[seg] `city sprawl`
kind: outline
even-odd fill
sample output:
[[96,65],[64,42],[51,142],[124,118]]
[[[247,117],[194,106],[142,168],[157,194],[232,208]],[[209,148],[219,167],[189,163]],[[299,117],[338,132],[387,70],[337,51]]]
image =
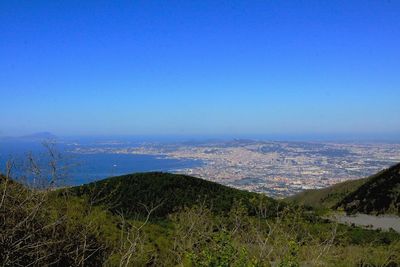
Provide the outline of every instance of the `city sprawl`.
[[168,158],[181,159],[193,159],[201,162],[198,167],[175,170],[175,172],[199,177],[234,187],[256,192],[262,192],[272,196],[281,197],[290,195],[305,189],[322,188],[345,180],[361,178],[371,175],[400,161],[400,144],[396,143],[338,143],[328,142],[324,143],[312,142],[273,142],[245,140],[227,141],[191,142],[179,143],[144,143],[136,144],[113,142],[83,146],[77,143],[70,146],[73,153],[111,153],[157,155]]

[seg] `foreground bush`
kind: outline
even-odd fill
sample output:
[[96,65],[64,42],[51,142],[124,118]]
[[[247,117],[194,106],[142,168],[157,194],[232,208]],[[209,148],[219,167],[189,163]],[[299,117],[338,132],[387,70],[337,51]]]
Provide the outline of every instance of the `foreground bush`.
[[138,201],[131,206],[143,205],[138,215],[103,203],[115,203],[115,191],[111,190],[114,202],[97,201],[100,194],[69,194],[67,190],[56,190],[51,186],[40,188],[27,187],[10,179],[10,175],[0,175],[0,263],[4,266],[278,266],[282,267],[309,266],[400,266],[400,235],[394,232],[382,232],[335,224],[321,219],[310,211],[298,207],[274,203],[262,196],[243,199],[233,199],[228,209],[218,211],[205,201],[190,200],[191,206],[185,205],[162,218],[155,212],[163,203],[151,207]]

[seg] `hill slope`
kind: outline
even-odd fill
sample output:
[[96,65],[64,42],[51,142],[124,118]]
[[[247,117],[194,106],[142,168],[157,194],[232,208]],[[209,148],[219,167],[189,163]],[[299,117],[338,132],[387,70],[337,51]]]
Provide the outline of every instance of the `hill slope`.
[[341,207],[346,211],[350,213],[355,213],[357,212],[371,214],[383,214],[385,213],[400,214],[400,164],[397,164],[371,177],[356,190],[345,197],[336,205],[337,208]]
[[321,208],[336,209],[341,208],[350,213],[355,213],[357,212],[371,214],[382,214],[386,213],[395,214],[400,214],[400,163],[369,177],[362,179],[346,181],[324,189],[308,190],[286,199],[286,201],[298,204],[309,206],[315,208]]
[[[253,266],[257,263],[284,266],[301,266],[316,262],[321,265],[344,266],[357,266],[361,263],[370,266],[398,266],[400,262],[400,253],[399,233],[375,231],[335,224],[296,207],[288,205],[277,214],[275,205],[279,203],[262,195],[241,191],[189,176],[160,173],[141,173],[110,178],[83,186],[57,190],[33,190],[7,179],[0,179],[0,190],[3,194],[0,209],[0,264],[7,266],[26,266],[33,263],[37,266],[186,266]],[[153,214],[159,216],[154,220],[142,220],[141,215],[147,215],[141,203],[149,206],[163,203]],[[213,210],[202,207],[180,208],[196,205],[200,200]],[[245,210],[259,209],[256,217]],[[125,216],[115,216],[116,212],[123,212]],[[238,200],[247,206],[233,204]],[[268,211],[272,211],[272,216],[267,219]],[[329,240],[329,250],[324,250]],[[66,194],[69,190],[74,194]]]
[[[104,204],[110,207],[113,212],[122,211],[128,215],[140,214],[145,215],[146,211],[145,207],[150,208],[160,205],[154,212],[153,215],[159,217],[163,217],[184,207],[190,207],[196,204],[203,203],[216,212],[228,212],[235,200],[241,200],[248,208],[252,198],[260,198],[258,194],[231,188],[212,182],[190,176],[156,172],[149,173],[139,173],[114,177],[69,189],[78,196],[85,195],[92,199],[95,204]],[[274,206],[276,201],[269,198],[265,198]]]
[[329,187],[321,189],[306,190],[300,193],[286,199],[287,201],[315,208],[331,208],[335,207],[338,203],[350,193],[356,190],[369,179],[365,178],[363,179],[351,180],[339,183]]

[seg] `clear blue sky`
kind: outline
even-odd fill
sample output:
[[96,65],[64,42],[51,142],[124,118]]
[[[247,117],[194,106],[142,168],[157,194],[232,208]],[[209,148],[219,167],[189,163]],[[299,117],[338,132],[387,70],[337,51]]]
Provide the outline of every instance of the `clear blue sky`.
[[219,134],[376,134],[382,136],[400,134],[400,1],[231,1],[204,0],[198,1],[81,1],[23,1],[1,0],[0,5],[0,92],[1,106],[0,135],[17,135],[40,131],[50,131],[58,135],[163,134]]

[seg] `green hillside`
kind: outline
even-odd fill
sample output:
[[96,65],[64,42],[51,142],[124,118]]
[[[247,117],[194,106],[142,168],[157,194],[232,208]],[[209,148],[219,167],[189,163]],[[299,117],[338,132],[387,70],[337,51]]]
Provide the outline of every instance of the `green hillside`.
[[321,189],[306,190],[298,194],[293,196],[286,199],[286,201],[315,208],[324,208],[329,209],[334,207],[344,198],[350,193],[356,190],[369,179],[365,178],[363,179],[351,180],[339,183],[329,187]]
[[[129,216],[140,214],[145,216],[147,212],[146,208],[158,207],[154,211],[153,216],[158,217],[164,217],[171,213],[179,210],[185,207],[191,207],[196,204],[204,204],[216,213],[225,213],[230,210],[235,200],[240,200],[251,214],[251,200],[261,196],[257,194],[228,187],[219,184],[190,176],[156,172],[149,173],[139,173],[114,177],[69,189],[72,193],[78,196],[86,196],[93,200],[94,203],[108,206],[114,212],[122,212]],[[265,197],[272,206],[275,206],[277,202],[271,198]]]
[[299,204],[318,209],[343,209],[349,213],[386,214],[400,214],[400,163],[369,177],[362,179],[346,181],[326,188],[313,190],[306,190],[294,196],[290,197],[285,200],[287,202]]
[[[78,187],[56,190],[52,188],[36,190],[2,177],[0,183],[0,265],[6,266],[227,266],[400,266],[400,235],[393,231],[384,232],[337,224],[320,217],[311,209],[304,209],[300,206],[282,203],[259,194],[246,192],[189,176],[164,173],[140,173],[111,178]],[[147,217],[149,208],[154,211]]]
[[371,177],[356,190],[350,193],[339,202],[336,207],[340,207],[349,213],[355,213],[357,212],[371,214],[383,214],[387,213],[396,214],[400,214],[400,164],[397,164]]

